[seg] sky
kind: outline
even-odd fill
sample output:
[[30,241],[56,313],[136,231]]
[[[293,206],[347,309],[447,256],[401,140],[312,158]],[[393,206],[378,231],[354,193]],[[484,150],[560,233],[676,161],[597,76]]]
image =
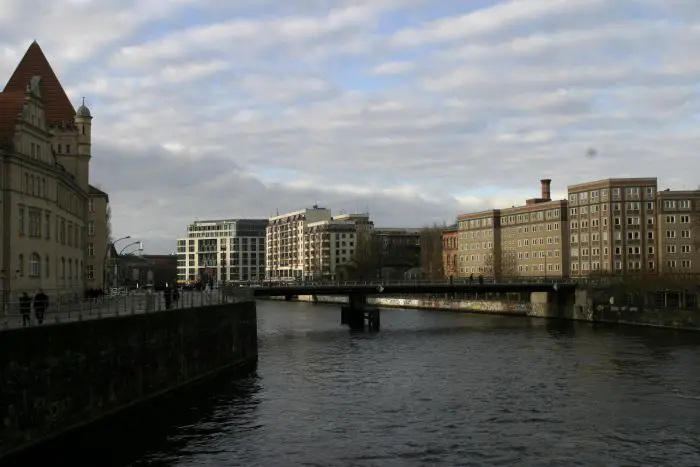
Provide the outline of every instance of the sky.
[[228,0],[0,0],[0,79],[7,80],[32,40],[37,39],[76,107],[84,95],[94,117],[91,180],[110,194],[114,236],[143,240],[146,253],[169,253],[194,219],[266,217],[319,204],[338,212],[368,211],[377,226],[412,227],[453,222],[459,213],[516,205],[539,195],[539,179],[552,178],[553,197],[565,197],[567,184],[609,177],[658,176],[660,188],[696,189],[700,170],[700,0]]

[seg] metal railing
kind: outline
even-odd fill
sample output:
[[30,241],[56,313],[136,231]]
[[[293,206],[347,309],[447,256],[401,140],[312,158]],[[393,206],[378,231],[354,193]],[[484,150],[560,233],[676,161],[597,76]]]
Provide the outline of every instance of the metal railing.
[[19,301],[7,302],[4,310],[0,308],[0,330],[31,326],[65,323],[86,320],[165,311],[174,309],[195,308],[205,306],[252,300],[250,294],[244,293],[234,293],[220,289],[205,291],[186,291],[180,292],[178,300],[171,300],[169,305],[166,301],[163,293],[134,293],[99,299],[85,299],[70,304],[49,302],[48,308],[42,316],[36,312],[36,308],[32,304],[28,318],[24,318]]

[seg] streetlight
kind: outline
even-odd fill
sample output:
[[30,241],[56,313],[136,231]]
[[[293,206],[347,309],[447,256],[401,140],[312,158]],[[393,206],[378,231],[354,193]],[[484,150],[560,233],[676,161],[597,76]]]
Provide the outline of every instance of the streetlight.
[[[131,236],[125,236],[118,239],[109,243],[108,244],[105,253],[103,261],[103,289],[107,288],[106,287],[107,269],[107,256],[110,250],[119,242],[131,238]],[[115,260],[115,271],[116,269],[116,258]],[[116,274],[115,277],[116,279]]]
[[141,241],[136,241],[126,245],[126,246],[121,249],[118,255],[119,256],[121,256],[125,250],[132,246],[137,245],[139,245],[139,250],[141,250],[143,249]]

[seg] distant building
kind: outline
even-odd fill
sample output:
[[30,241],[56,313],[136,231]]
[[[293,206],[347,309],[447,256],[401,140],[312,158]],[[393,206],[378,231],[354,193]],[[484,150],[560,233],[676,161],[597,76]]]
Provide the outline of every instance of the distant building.
[[177,279],[179,284],[193,284],[197,282],[219,282],[252,281],[262,280],[265,275],[265,231],[267,224],[267,219],[224,219],[197,221],[189,225],[187,237],[177,239]]
[[585,276],[592,273],[615,274],[655,273],[658,269],[657,247],[656,208],[657,178],[615,178],[577,184],[568,187],[570,228],[571,276]]
[[442,253],[443,269],[445,278],[458,277],[458,270],[459,268],[457,259],[458,255],[458,237],[459,231],[457,225],[453,225],[443,230],[442,235]]
[[119,274],[118,283],[120,287],[139,288],[150,287],[161,288],[167,286],[175,286],[178,274],[176,255],[122,255],[117,260]]
[[562,277],[568,273],[568,241],[567,200],[551,200],[551,180],[544,178],[541,182],[541,197],[526,200],[525,205],[461,215],[458,218],[458,267],[460,276],[482,275],[500,278],[510,276],[532,276]]
[[342,275],[347,275],[346,267],[355,260],[358,235],[372,230],[372,225],[367,214],[343,214],[333,217],[329,209],[313,206],[312,208],[300,210],[270,218],[266,233],[267,246],[266,255],[266,264],[267,278],[271,280],[337,280]]
[[656,203],[657,221],[658,251],[653,250],[653,245],[647,245],[648,260],[650,264],[655,254],[658,259],[658,270],[662,273],[667,273],[695,274],[700,273],[700,190],[690,191],[680,191],[664,190],[658,192]]

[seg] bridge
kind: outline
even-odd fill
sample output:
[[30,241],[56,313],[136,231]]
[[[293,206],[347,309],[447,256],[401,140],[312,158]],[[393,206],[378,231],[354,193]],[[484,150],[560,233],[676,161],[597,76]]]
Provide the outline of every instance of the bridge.
[[371,296],[390,296],[414,294],[457,294],[466,293],[489,294],[530,294],[530,300],[534,303],[562,306],[572,300],[578,286],[576,282],[558,279],[544,280],[540,279],[531,282],[519,281],[505,282],[481,281],[371,281],[349,282],[299,282],[258,284],[247,287],[232,287],[225,293],[233,295],[246,295],[254,297],[284,297],[289,301],[295,296],[305,295],[316,296],[348,296],[348,304],[341,307],[341,324],[347,324],[352,329],[362,329],[366,325],[373,330],[380,330],[380,314],[378,308],[368,306],[367,298]]

